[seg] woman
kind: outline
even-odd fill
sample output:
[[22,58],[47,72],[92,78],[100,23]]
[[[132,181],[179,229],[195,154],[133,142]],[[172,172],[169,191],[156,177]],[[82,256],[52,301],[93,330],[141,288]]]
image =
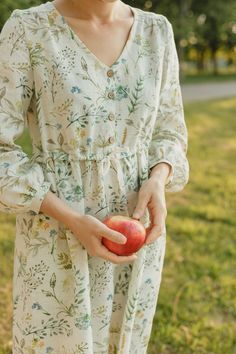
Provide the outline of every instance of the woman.
[[[178,61],[171,24],[164,16],[129,6],[121,1],[81,0],[57,0],[23,10],[14,10],[2,29],[0,40],[1,55],[0,154],[0,208],[3,212],[16,214],[16,230],[13,287],[13,353],[90,353],[110,353],[137,354],[146,353],[160,285],[166,241],[166,214],[165,191],[174,192],[181,191],[189,180],[189,167],[187,159],[187,134],[179,84]],[[121,244],[125,242],[123,235],[105,226],[102,221],[110,214],[128,215],[141,221],[149,231],[146,242],[138,252],[129,256],[119,256],[107,250],[101,243],[102,236]],[[14,141],[23,133],[24,124],[28,125],[34,154],[29,158]]]

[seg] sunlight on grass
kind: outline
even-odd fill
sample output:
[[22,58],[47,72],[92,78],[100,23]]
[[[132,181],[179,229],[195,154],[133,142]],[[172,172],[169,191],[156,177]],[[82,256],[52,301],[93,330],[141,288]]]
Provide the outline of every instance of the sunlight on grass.
[[[167,225],[167,246],[161,286],[153,328],[148,350],[148,354],[236,354],[236,301],[235,297],[236,289],[236,222],[235,218],[236,210],[236,166],[235,162],[236,150],[236,141],[235,137],[236,127],[236,99],[224,100],[190,104],[185,107],[186,118],[189,134],[189,149],[188,154],[190,165],[190,181],[181,193],[166,194],[168,210]],[[12,309],[11,304],[11,285],[15,224],[15,216],[0,213],[1,228],[0,233],[0,257],[1,261],[0,276],[0,354],[9,354],[11,336],[10,331]],[[27,132],[18,141],[27,153],[32,153]]]
[[236,322],[236,283],[235,279],[236,267],[236,222],[235,217],[236,207],[236,166],[234,162],[236,154],[236,141],[235,137],[236,125],[236,98],[225,100],[190,104],[185,106],[186,120],[189,132],[189,143],[190,179],[189,183],[181,193],[173,195],[167,194],[168,213],[167,222],[167,247],[161,287],[148,354],[197,354],[236,354],[236,340],[235,336]]

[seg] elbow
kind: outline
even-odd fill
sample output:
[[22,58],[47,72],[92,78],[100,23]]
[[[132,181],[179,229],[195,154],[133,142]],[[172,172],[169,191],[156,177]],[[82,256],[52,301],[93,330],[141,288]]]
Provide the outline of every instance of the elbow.
[[18,214],[27,212],[31,212],[37,215],[40,211],[41,204],[47,192],[50,190],[51,184],[50,182],[45,180],[43,173],[39,170],[39,166],[35,164],[35,171],[32,170],[28,172],[28,174],[21,175],[17,174],[11,176],[6,172],[0,176],[0,211],[9,214]]

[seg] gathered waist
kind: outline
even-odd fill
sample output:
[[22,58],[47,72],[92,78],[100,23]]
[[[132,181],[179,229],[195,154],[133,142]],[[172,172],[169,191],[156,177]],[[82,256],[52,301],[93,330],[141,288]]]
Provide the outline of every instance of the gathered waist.
[[[121,205],[126,210],[126,195],[134,194],[135,196],[142,183],[148,178],[148,158],[147,154],[148,150],[143,146],[137,145],[132,148],[126,146],[122,147],[116,146],[109,150],[99,151],[94,154],[82,153],[78,150],[70,151],[58,150],[42,151],[33,153],[32,162],[40,164],[45,174],[45,179],[51,182],[53,191],[61,198],[74,203],[73,208],[76,202],[82,203],[85,195],[88,204],[89,200],[99,193],[99,198],[105,203],[118,204],[117,209]],[[113,193],[115,191],[115,196],[111,194],[111,185]]]
[[32,159],[40,162],[46,162],[47,158],[51,158],[54,160],[68,160],[73,161],[86,160],[90,160],[101,161],[105,159],[114,158],[121,159],[127,157],[131,157],[137,154],[142,154],[147,152],[147,147],[144,145],[135,146],[131,148],[127,146],[122,147],[118,146],[114,146],[110,149],[108,149],[94,153],[87,153],[89,152],[84,153],[80,150],[77,149],[69,151],[61,150],[51,150],[36,152],[32,153]]

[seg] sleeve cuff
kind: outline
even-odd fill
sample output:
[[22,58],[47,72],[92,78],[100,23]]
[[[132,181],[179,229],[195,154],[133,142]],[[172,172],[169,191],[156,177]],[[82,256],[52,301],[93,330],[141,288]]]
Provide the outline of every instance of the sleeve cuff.
[[50,189],[51,185],[51,183],[47,181],[44,181],[44,182],[40,187],[34,197],[32,201],[31,208],[30,208],[35,214],[39,214],[41,205],[47,193]]

